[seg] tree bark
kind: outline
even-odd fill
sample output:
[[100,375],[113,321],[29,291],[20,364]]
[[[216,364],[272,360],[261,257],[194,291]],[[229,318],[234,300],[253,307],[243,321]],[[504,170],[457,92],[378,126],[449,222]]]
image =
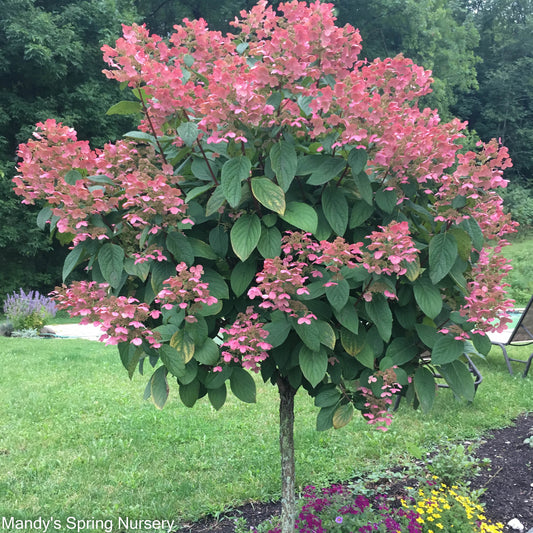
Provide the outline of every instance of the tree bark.
[[281,495],[281,533],[293,533],[295,529],[296,502],[295,497],[295,467],[294,444],[294,399],[296,391],[285,378],[279,377],[277,382],[280,398],[280,443],[281,465],[282,492]]

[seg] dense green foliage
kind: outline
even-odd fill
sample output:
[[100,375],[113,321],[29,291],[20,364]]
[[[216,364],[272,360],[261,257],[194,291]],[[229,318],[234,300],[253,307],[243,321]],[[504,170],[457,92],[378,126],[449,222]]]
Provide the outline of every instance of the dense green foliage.
[[533,184],[533,0],[463,0],[466,8],[475,14],[475,22],[481,36],[480,42],[476,52],[482,59],[477,68],[479,89],[462,95],[454,111],[461,117],[469,120],[470,125],[483,139],[498,138],[509,148],[515,167],[508,172],[511,179],[529,187]]
[[121,21],[130,21],[137,15],[127,0],[42,1],[34,0],[0,0],[0,138],[0,270],[0,293],[2,297],[20,287],[48,290],[58,282],[61,262],[67,253],[35,227],[35,209],[23,206],[11,190],[18,144],[30,136],[36,122],[51,116],[73,125],[97,146],[114,139],[131,124],[131,119],[105,115],[106,110],[119,98],[119,88],[107,83],[101,72],[103,66],[100,49],[103,43],[113,41],[119,34]]

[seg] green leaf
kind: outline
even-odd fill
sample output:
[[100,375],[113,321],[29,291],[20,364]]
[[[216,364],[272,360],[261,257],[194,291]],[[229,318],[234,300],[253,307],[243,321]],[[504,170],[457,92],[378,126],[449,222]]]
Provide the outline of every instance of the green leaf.
[[106,113],[106,115],[112,115],[116,114],[121,115],[127,115],[134,114],[142,112],[142,106],[140,102],[132,101],[122,101],[110,107]]
[[257,248],[262,257],[266,259],[269,258],[273,258],[279,256],[281,252],[281,242],[282,236],[277,227],[263,227],[262,230],[260,239],[258,243]]
[[251,161],[245,156],[241,155],[225,162],[221,171],[221,185],[225,198],[231,207],[236,208],[240,203],[242,195],[242,191],[241,182],[245,180],[249,177],[251,169]]
[[349,215],[348,203],[342,189],[330,185],[324,189],[322,196],[322,208],[327,221],[335,233],[340,236],[343,236],[347,228]]
[[161,360],[170,373],[177,377],[182,376],[185,372],[185,363],[182,357],[176,349],[166,344],[164,344],[160,347],[159,352]]
[[449,335],[442,335],[436,340],[432,350],[431,358],[432,364],[441,365],[455,361],[464,353],[464,341],[458,340]]
[[371,345],[366,340],[366,335],[356,335],[350,331],[343,328],[341,331],[341,343],[346,352],[353,357],[355,357],[361,364],[370,369],[374,369],[374,363],[375,355]]
[[316,431],[325,431],[333,427],[333,415],[336,409],[336,405],[328,407],[321,408],[317,416],[316,427]]
[[83,178],[82,174],[79,171],[75,170],[70,170],[65,174],[64,179],[65,182],[70,185],[75,185],[75,183]]
[[321,349],[317,351],[313,351],[306,346],[302,346],[299,353],[299,364],[304,376],[314,388],[322,381],[326,373],[328,364],[328,356],[325,350]]
[[230,386],[233,393],[237,398],[246,403],[256,403],[256,387],[255,382],[251,375],[247,371],[240,367],[234,367],[230,379]]
[[359,318],[355,306],[353,302],[349,302],[340,310],[334,309],[334,314],[340,324],[346,328],[353,333],[357,335],[359,328]]
[[315,398],[314,403],[316,407],[328,407],[336,405],[341,398],[341,393],[335,388],[328,388],[321,391]]
[[195,62],[195,61],[194,57],[189,54],[185,54],[183,57],[183,61],[186,66],[190,68],[192,67]]
[[282,319],[278,320],[265,324],[264,329],[269,332],[269,336],[265,339],[267,343],[271,344],[273,348],[279,347],[285,342],[291,329],[290,323],[283,316]]
[[227,284],[224,278],[216,271],[210,268],[204,267],[204,272],[201,277],[201,281],[208,283],[209,287],[209,291],[210,295],[220,300],[229,298],[229,289]]
[[208,184],[206,185],[194,187],[188,192],[184,200],[186,204],[190,203],[192,200],[200,196],[204,193],[214,188],[213,184]]
[[200,346],[196,346],[194,354],[194,358],[200,363],[206,365],[212,366],[217,364],[220,359],[220,354],[219,347],[213,339],[207,338],[204,343]]
[[280,217],[286,222],[298,228],[310,233],[314,233],[317,229],[318,223],[318,217],[316,211],[309,205],[299,202],[287,202],[285,213]]
[[315,321],[311,324],[317,328],[320,336],[320,343],[334,351],[336,341],[336,336],[334,331],[331,325],[327,322],[319,320]]
[[115,186],[117,185],[115,181],[113,181],[110,177],[106,175],[101,174],[99,175],[95,175],[87,176],[87,178],[86,179],[94,183],[101,184],[106,184]]
[[354,408],[351,403],[347,403],[338,407],[335,411],[333,415],[333,426],[335,429],[339,429],[345,426],[353,419],[354,413]]
[[349,227],[352,229],[360,226],[373,214],[374,210],[373,206],[365,201],[356,201],[353,205],[351,215],[350,214]]
[[439,288],[432,284],[430,280],[425,277],[417,278],[416,282],[413,286],[413,290],[416,302],[425,315],[432,319],[434,319],[441,312],[443,302]]
[[223,385],[227,379],[229,379],[235,367],[223,366],[222,371],[218,372],[209,372],[205,377],[204,382],[206,389],[216,389]]
[[236,297],[241,296],[249,287],[255,276],[256,272],[256,260],[249,260],[247,261],[237,263],[231,272],[230,281],[231,287]]
[[329,302],[334,309],[334,310],[339,311],[345,307],[348,301],[350,293],[350,287],[348,283],[344,278],[340,280],[336,281],[336,285],[332,285],[328,286],[325,290],[326,296]]
[[472,240],[468,233],[464,230],[459,228],[450,228],[449,233],[453,235],[457,243],[459,257],[464,261],[469,261],[472,250]]
[[467,232],[470,237],[472,241],[473,248],[479,252],[483,248],[484,242],[484,238],[483,233],[478,223],[474,218],[471,217],[467,219],[460,222],[460,227],[462,228]]
[[208,397],[211,404],[216,411],[220,410],[224,404],[226,400],[227,396],[227,391],[226,386],[224,383],[222,386],[216,389],[208,389]]
[[74,248],[73,248],[65,258],[63,266],[62,277],[64,283],[71,272],[75,269],[77,265],[81,263],[83,259],[85,250],[83,245],[78,245]]
[[170,231],[167,236],[166,241],[166,246],[177,262],[184,262],[190,267],[194,262],[194,255],[193,250],[188,238],[182,233],[175,231]]
[[308,96],[298,95],[297,100],[298,105],[302,112],[307,116],[311,115],[312,113],[312,109],[311,109],[309,104],[312,102],[313,98],[312,96]]
[[348,155],[348,162],[354,175],[361,173],[365,169],[367,162],[368,158],[367,153],[364,148],[353,148]]
[[193,254],[195,257],[199,257],[207,259],[214,260],[218,259],[217,255],[209,245],[205,242],[199,239],[188,237],[188,242],[192,249]]
[[135,140],[148,142],[150,144],[155,145],[156,143],[156,138],[152,135],[145,132],[143,132],[135,130],[136,131],[131,131],[123,135],[124,138],[133,139]]
[[375,197],[377,205],[384,211],[389,214],[393,212],[397,204],[397,195],[395,190],[387,190],[379,189],[376,193]]
[[39,229],[44,230],[46,226],[46,225],[50,220],[52,216],[52,209],[48,206],[44,206],[39,212],[37,218],[37,225]]
[[98,262],[102,274],[105,280],[109,283],[111,287],[116,288],[121,284],[122,275],[124,267],[124,250],[119,246],[111,243],[107,243],[103,245],[98,254]]
[[129,378],[132,379],[134,373],[140,359],[140,357],[143,352],[142,348],[134,346],[134,345],[128,342],[122,342],[118,344],[119,354],[123,365],[128,372]]
[[169,389],[167,378],[167,370],[165,366],[160,366],[153,374],[150,381],[150,386],[151,396],[153,401],[155,405],[158,409],[162,409],[168,399]]
[[157,294],[161,289],[162,291],[164,281],[176,275],[175,266],[169,262],[154,262],[151,266],[151,284],[154,294]]
[[488,355],[492,347],[492,344],[488,335],[475,334],[469,333],[475,347],[480,353],[484,355]]
[[370,319],[377,327],[380,337],[386,342],[388,342],[391,336],[392,330],[392,313],[384,295],[374,293],[371,302],[365,302],[365,309]]
[[468,401],[473,401],[475,393],[475,386],[473,376],[466,364],[461,361],[457,360],[450,363],[440,366],[438,370],[444,378],[454,393],[459,397],[463,398]]
[[235,223],[231,229],[230,234],[230,239],[233,250],[238,257],[244,262],[250,255],[256,247],[261,236],[261,223],[259,217],[255,214],[247,214],[240,217]]
[[197,124],[190,122],[183,122],[177,129],[177,134],[183,141],[187,146],[191,146],[195,143],[197,139],[199,134],[199,130]]
[[432,373],[425,367],[419,367],[415,372],[413,379],[415,391],[421,406],[424,411],[427,412],[431,410],[435,398],[436,386],[435,379]]
[[203,316],[198,316],[196,322],[186,322],[183,327],[185,334],[188,335],[195,345],[195,354],[196,352],[196,347],[202,345],[208,337],[208,326],[206,321]]
[[195,352],[195,345],[193,339],[183,330],[178,330],[172,337],[170,341],[170,346],[175,349],[185,364],[189,362],[193,357]]
[[323,159],[319,166],[311,175],[307,182],[308,185],[322,185],[329,182],[345,169],[346,165],[346,161],[344,159],[330,156],[323,156]]
[[191,171],[194,176],[200,180],[210,182],[211,187],[213,184],[213,176],[211,172],[212,170],[216,177],[217,171],[217,165],[214,161],[210,160],[206,160],[202,158],[195,158],[192,162],[191,167]]
[[429,348],[433,348],[434,345],[438,337],[438,333],[436,327],[424,324],[416,324],[415,328],[421,341]]
[[368,176],[365,172],[361,172],[356,174],[352,174],[353,179],[361,197],[364,202],[370,206],[372,206],[373,200],[373,193],[372,186],[370,180]]
[[258,177],[251,180],[251,187],[253,196],[264,206],[272,211],[283,215],[286,206],[285,197],[283,190],[269,179],[265,177]]
[[283,192],[287,192],[295,176],[297,167],[297,155],[293,144],[282,140],[273,145],[270,151],[270,160],[272,169],[276,175],[277,181]]
[[386,352],[386,356],[391,358],[394,365],[400,366],[414,359],[418,355],[418,351],[413,341],[403,337],[396,337],[388,347]]
[[434,236],[429,243],[429,254],[430,276],[432,282],[436,284],[447,275],[453,266],[458,256],[458,248],[457,243],[454,237],[451,233],[441,233]]
[[218,225],[210,231],[209,236],[209,244],[211,248],[217,255],[221,257],[226,257],[229,243],[229,234],[222,225]]
[[350,355],[354,357],[360,352],[364,344],[364,339],[359,337],[358,335],[347,329],[341,328],[341,336],[340,334],[341,343],[345,351]]
[[194,406],[199,396],[200,390],[200,385],[199,381],[195,379],[189,383],[185,384],[180,383],[179,388],[179,392],[180,398],[182,402],[185,406],[190,408]]
[[318,352],[320,350],[321,342],[321,335],[319,330],[316,326],[316,321],[311,319],[311,324],[301,323],[303,324],[298,324],[296,320],[295,321],[293,327],[300,338],[304,343],[310,350]]
[[216,187],[206,204],[206,216],[208,217],[216,213],[226,200],[225,198],[224,191],[221,185]]

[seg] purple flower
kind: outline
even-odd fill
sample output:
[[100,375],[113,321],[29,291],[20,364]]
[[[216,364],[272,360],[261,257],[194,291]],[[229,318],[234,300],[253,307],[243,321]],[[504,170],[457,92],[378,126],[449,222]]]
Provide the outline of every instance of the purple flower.
[[336,523],[341,524],[343,523],[343,517],[341,516],[337,516],[335,520]]

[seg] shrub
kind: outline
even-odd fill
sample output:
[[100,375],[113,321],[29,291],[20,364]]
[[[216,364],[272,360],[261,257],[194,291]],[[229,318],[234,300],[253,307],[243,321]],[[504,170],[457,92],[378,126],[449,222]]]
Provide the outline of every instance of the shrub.
[[4,336],[8,337],[12,335],[14,329],[12,324],[8,321],[3,321],[5,322],[0,323],[0,336]]
[[26,294],[22,288],[18,293],[15,292],[7,297],[4,303],[4,313],[12,324],[14,330],[38,330],[44,326],[56,313],[56,305],[51,299],[41,294],[37,291],[30,291]]

